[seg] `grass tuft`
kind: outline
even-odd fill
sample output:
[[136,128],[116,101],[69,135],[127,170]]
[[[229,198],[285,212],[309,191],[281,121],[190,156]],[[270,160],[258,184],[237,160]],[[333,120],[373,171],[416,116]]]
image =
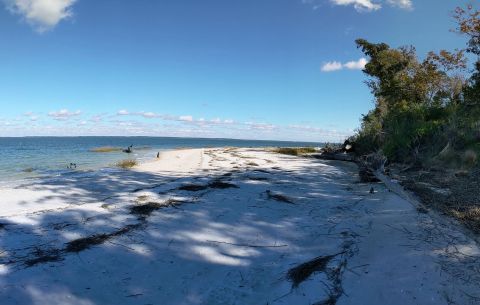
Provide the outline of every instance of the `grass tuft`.
[[316,151],[316,149],[312,147],[299,147],[295,148],[291,147],[285,147],[281,148],[277,148],[273,151],[277,153],[289,155],[298,156],[310,153],[315,153]]
[[137,161],[132,159],[126,159],[128,160],[123,160],[116,163],[116,166],[124,169],[128,169],[132,168],[137,165]]

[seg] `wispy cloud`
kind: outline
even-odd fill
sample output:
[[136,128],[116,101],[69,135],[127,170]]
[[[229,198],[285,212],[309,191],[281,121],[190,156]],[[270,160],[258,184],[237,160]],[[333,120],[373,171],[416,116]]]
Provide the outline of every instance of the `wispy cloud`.
[[277,128],[278,127],[272,124],[266,123],[249,122],[245,122],[247,123],[243,123],[250,129],[259,131],[271,131]]
[[328,62],[322,65],[321,70],[323,72],[330,72],[337,71],[345,69],[352,70],[362,70],[368,62],[366,58],[360,58],[359,60],[355,61],[351,61],[344,63],[342,63],[338,61],[334,61]]
[[3,0],[6,4],[8,10],[13,13],[19,15],[37,31],[40,32],[44,32],[49,30],[56,26],[59,22],[72,16],[72,7],[77,0]]
[[117,115],[130,115],[130,113],[126,110],[119,110],[117,113]]
[[387,0],[387,3],[391,5],[392,6],[398,7],[402,9],[410,10],[413,9],[413,4],[412,0]]
[[56,120],[67,120],[73,117],[78,116],[81,114],[81,111],[77,110],[78,111],[70,111],[66,109],[62,109],[62,110],[50,112],[48,114],[49,117],[51,117]]
[[353,8],[359,12],[370,12],[377,11],[381,9],[384,3],[390,6],[395,7],[402,9],[409,10],[413,9],[413,0],[302,0],[302,3],[306,4],[311,5],[313,9],[317,9],[321,7],[321,5],[327,1],[334,5],[339,6],[353,6]]
[[152,119],[150,118],[155,118],[160,117],[162,116],[158,114],[153,112],[145,112],[141,111],[143,112],[137,113],[141,116],[145,118]]
[[183,115],[185,116],[181,116],[178,118],[180,121],[191,122],[193,121],[193,117],[189,115]]
[[356,10],[359,11],[373,11],[378,10],[382,7],[381,6],[380,4],[371,0],[330,0],[333,4],[337,5],[346,6],[353,5]]
[[[195,137],[233,138],[250,139],[279,140],[313,141],[318,142],[328,141],[335,142],[340,142],[353,133],[353,130],[337,130],[338,127],[326,126],[322,127],[314,126],[314,122],[304,122],[292,125],[275,124],[265,119],[250,119],[246,121],[239,121],[217,117],[213,118],[196,118],[191,115],[169,115],[152,112],[123,110],[109,113],[92,113],[64,109],[44,114],[33,112],[27,112],[20,116],[9,118],[0,117],[0,136],[78,136],[97,135],[123,136],[127,135],[134,136],[162,136]],[[61,121],[61,124],[54,124],[48,118]],[[26,119],[33,119],[27,124]]]
[[24,116],[28,117],[30,121],[37,121],[39,118],[39,116],[32,112],[26,112],[25,114],[24,112]]

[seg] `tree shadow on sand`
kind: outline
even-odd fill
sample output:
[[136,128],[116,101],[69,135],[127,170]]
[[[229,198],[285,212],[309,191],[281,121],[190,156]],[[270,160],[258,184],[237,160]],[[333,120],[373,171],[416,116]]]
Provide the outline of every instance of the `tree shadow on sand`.
[[[156,174],[131,171],[117,171],[60,179],[45,179],[19,188],[55,191],[47,198],[37,198],[34,204],[41,206],[51,200],[61,200],[70,204],[68,208],[0,219],[0,297],[2,304],[263,304],[292,304],[305,300],[305,292],[297,293],[300,282],[289,282],[289,271],[320,255],[330,258],[322,263],[322,270],[306,270],[305,285],[317,285],[316,294],[306,296],[308,302],[327,302],[342,295],[341,277],[348,258],[355,254],[355,243],[359,237],[352,223],[360,211],[351,208],[363,200],[374,202],[379,198],[368,198],[368,186],[356,185],[357,177],[353,168],[333,162],[316,162],[317,166],[301,166],[292,169],[248,167],[229,171],[213,170],[204,175],[181,176],[170,173]],[[274,198],[288,198],[288,203]],[[337,277],[330,276],[336,270]]]

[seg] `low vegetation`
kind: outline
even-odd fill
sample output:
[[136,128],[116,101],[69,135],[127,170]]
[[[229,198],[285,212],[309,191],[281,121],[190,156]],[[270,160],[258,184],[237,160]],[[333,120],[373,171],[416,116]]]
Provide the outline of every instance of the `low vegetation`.
[[102,153],[114,152],[118,152],[122,151],[122,148],[109,146],[106,146],[102,147],[98,147],[90,149],[91,152]]
[[116,163],[116,166],[124,169],[128,169],[132,168],[138,164],[136,160],[130,159],[126,159],[128,160],[123,160]]
[[297,156],[298,156],[311,153],[315,153],[316,151],[316,149],[312,147],[285,147],[281,148],[276,148],[274,151],[274,152],[282,154]]

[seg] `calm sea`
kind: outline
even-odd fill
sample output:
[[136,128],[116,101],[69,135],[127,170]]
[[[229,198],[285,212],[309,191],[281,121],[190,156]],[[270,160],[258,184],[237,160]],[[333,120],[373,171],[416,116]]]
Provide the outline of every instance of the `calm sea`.
[[[152,137],[36,137],[0,138],[0,184],[7,184],[25,179],[38,177],[62,175],[76,171],[88,171],[111,167],[120,160],[134,158],[140,162],[154,158],[158,151],[187,147],[192,148],[223,147],[227,146],[240,147],[265,147],[288,146],[292,147],[309,146],[322,146],[322,143],[300,142],[267,141],[224,139]],[[132,154],[128,154],[118,151],[105,153],[93,152],[95,148],[107,146],[125,148],[131,145],[134,149]],[[66,168],[71,162],[76,164],[76,169]]]

